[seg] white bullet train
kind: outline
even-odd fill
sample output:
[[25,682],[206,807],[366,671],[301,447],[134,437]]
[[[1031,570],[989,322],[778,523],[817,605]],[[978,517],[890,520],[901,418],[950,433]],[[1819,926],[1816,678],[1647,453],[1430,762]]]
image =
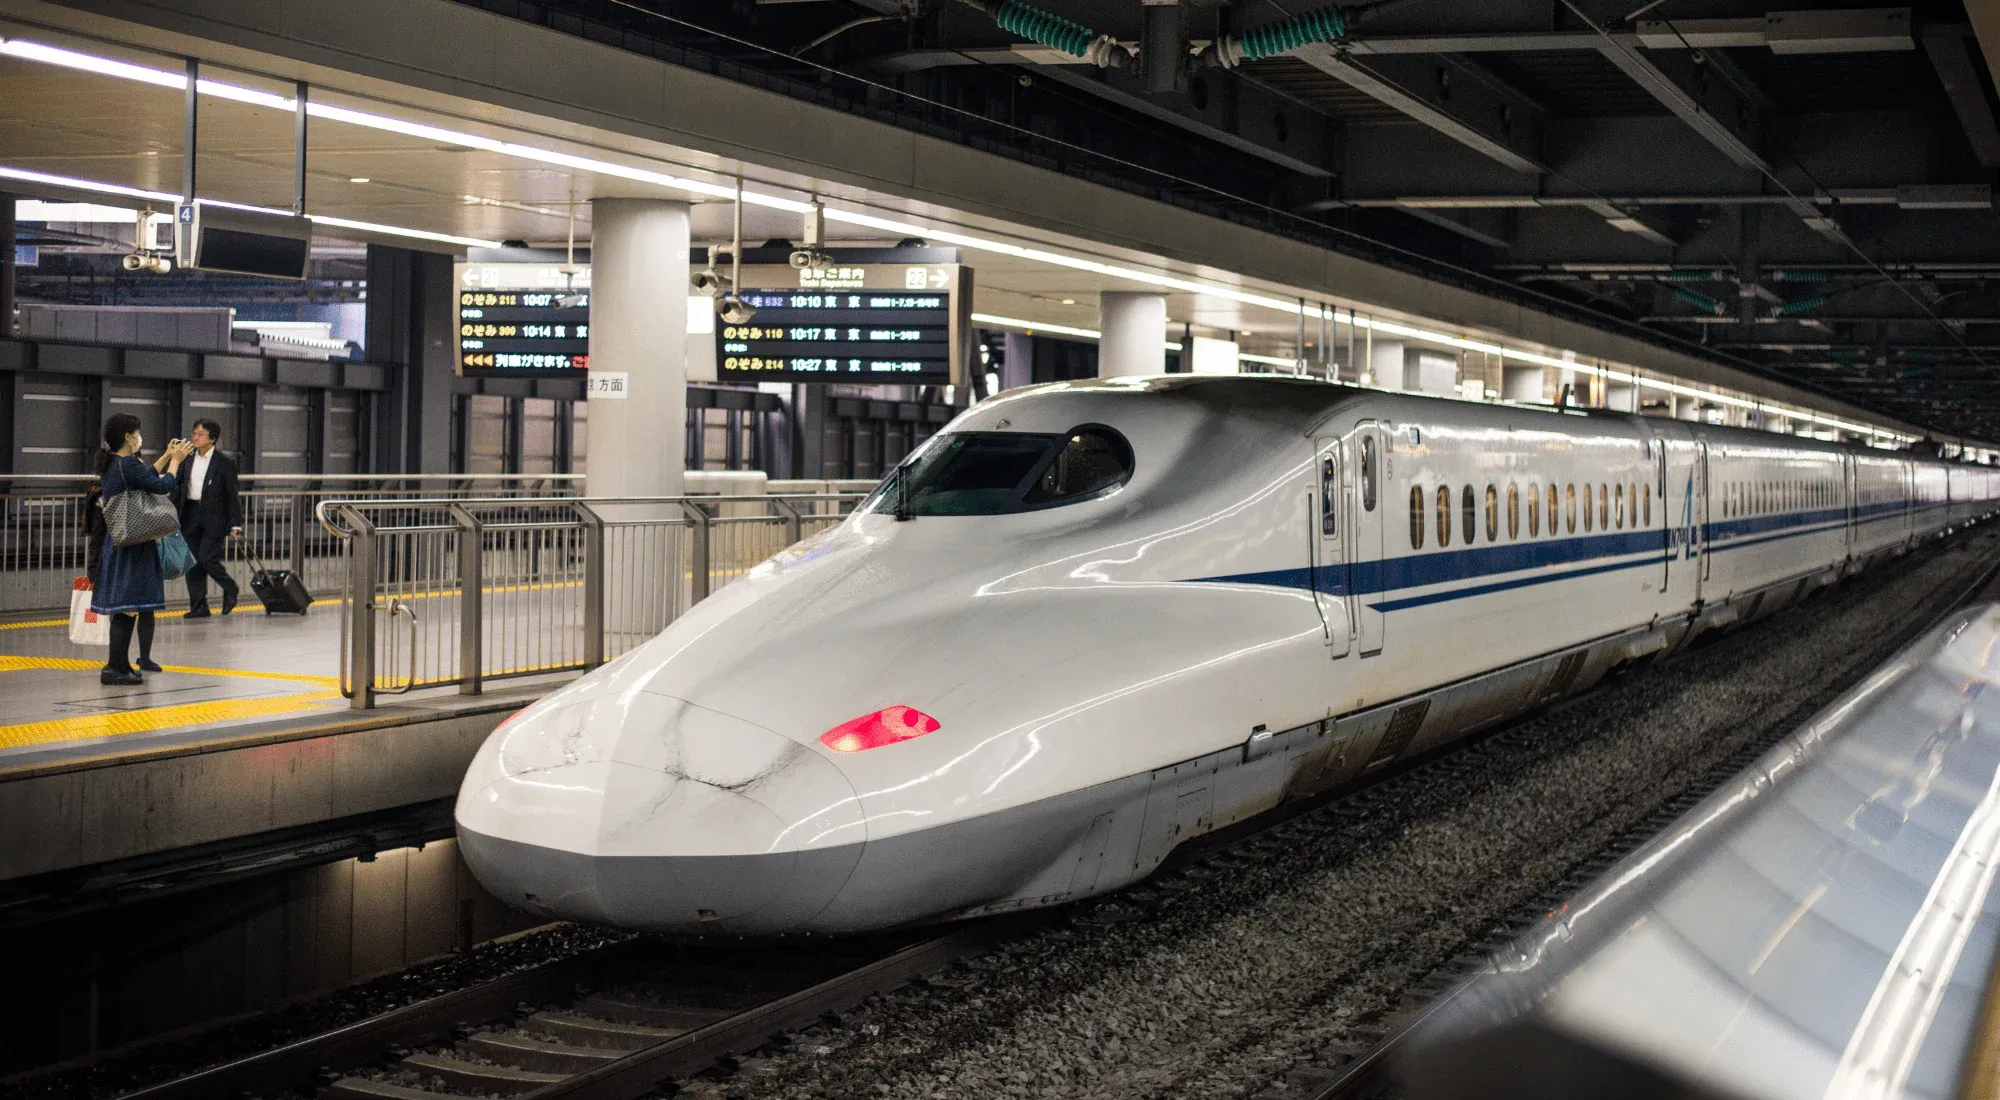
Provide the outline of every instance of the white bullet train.
[[1391,394],[1289,377],[1179,376],[1041,384],[1000,395],[957,417],[840,526],[782,552],[699,604],[654,640],[532,705],[494,731],[468,770],[456,808],[463,853],[478,878],[500,898],[545,914],[607,925],[697,933],[850,932],[1048,905],[1108,891],[1146,877],[1179,842],[1441,745],[1591,685],[1616,665],[1665,652],[1705,630],[1767,615],[1871,562],[1995,510],[2000,470],[1758,432],[1623,415],[1536,410]]

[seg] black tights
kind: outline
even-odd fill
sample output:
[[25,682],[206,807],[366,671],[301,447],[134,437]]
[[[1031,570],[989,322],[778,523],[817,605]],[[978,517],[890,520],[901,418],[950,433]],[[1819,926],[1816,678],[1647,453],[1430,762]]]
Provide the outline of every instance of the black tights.
[[131,671],[129,659],[130,644],[134,633],[136,617],[136,630],[139,641],[139,656],[142,661],[149,660],[155,629],[155,617],[153,611],[142,611],[135,614],[117,614],[113,616],[110,628],[109,659],[106,666],[117,671]]

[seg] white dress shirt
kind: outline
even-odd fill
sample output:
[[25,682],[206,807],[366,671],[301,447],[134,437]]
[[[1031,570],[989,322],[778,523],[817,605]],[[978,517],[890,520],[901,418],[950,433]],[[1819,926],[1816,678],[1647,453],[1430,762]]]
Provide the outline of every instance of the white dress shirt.
[[201,501],[204,483],[214,449],[212,447],[206,452],[199,452],[193,457],[186,483],[186,498],[190,501]]

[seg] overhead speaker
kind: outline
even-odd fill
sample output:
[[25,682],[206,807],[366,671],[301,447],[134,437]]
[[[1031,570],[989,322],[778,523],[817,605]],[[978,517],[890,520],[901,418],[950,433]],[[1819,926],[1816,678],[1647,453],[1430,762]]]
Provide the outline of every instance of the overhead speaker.
[[188,265],[197,269],[303,281],[310,257],[311,221],[303,216],[246,211],[198,203],[183,207],[179,224],[186,235],[181,253]]

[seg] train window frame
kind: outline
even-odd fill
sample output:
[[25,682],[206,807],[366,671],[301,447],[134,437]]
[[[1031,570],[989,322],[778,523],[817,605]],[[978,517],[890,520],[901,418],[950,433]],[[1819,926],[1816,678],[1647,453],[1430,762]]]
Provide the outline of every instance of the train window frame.
[[1440,484],[1436,492],[1436,506],[1438,545],[1441,551],[1451,547],[1451,510],[1453,505],[1451,491],[1447,484]]
[[1370,513],[1375,510],[1378,494],[1379,464],[1376,460],[1376,443],[1373,431],[1363,434],[1360,449],[1360,480],[1363,510]]
[[1568,483],[1564,490],[1565,510],[1567,517],[1567,533],[1571,535],[1575,534],[1577,526],[1576,492],[1575,483]]
[[1558,484],[1552,481],[1548,487],[1547,494],[1547,511],[1548,529],[1551,537],[1557,536],[1560,532],[1560,492]]
[[1649,529],[1652,524],[1652,502],[1653,498],[1651,482],[1642,483],[1642,490],[1644,498],[1644,524]]
[[1411,486],[1411,499],[1410,538],[1412,551],[1423,549],[1427,524],[1425,513],[1425,490],[1421,484]]
[[1542,502],[1541,488],[1538,482],[1531,482],[1528,494],[1529,506],[1527,510],[1529,538],[1538,538],[1540,534],[1540,521]]
[[1581,495],[1582,499],[1583,529],[1587,534],[1595,529],[1593,525],[1593,494],[1590,482],[1584,482]]
[[1338,534],[1337,511],[1338,490],[1337,465],[1332,453],[1321,454],[1320,480],[1320,532],[1322,537],[1334,537]]
[[1507,529],[1509,542],[1519,539],[1520,523],[1520,492],[1518,486],[1514,482],[1510,481],[1507,488]]
[[1499,518],[1499,498],[1496,486],[1490,482],[1485,488],[1484,494],[1486,539],[1489,543],[1497,541],[1500,527]]
[[1474,545],[1477,540],[1477,496],[1471,484],[1467,483],[1461,490],[1461,501],[1463,526],[1462,541],[1464,545]]
[[1625,526],[1625,487],[1623,483],[1615,485],[1614,499],[1615,503],[1614,516],[1617,529],[1622,530]]
[[1606,484],[1600,483],[1598,487],[1598,509],[1599,529],[1606,531],[1610,530],[1609,523],[1608,501],[1609,493]]

